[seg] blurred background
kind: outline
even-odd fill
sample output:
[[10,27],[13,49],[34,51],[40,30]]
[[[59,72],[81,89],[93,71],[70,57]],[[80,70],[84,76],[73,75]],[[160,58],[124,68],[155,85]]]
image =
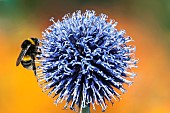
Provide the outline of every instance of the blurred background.
[[[21,66],[17,67],[15,66],[16,60],[21,49],[20,48],[22,41],[29,37],[42,37],[42,33],[48,26],[52,24],[49,20],[53,16],[57,22],[58,18],[60,21],[65,14],[74,12],[77,10],[82,10],[83,12],[87,9],[91,10],[95,10],[97,14],[104,13],[108,15],[110,19],[115,19],[118,23],[117,29],[124,29],[127,31],[127,35],[131,36],[135,40],[135,44],[137,48],[136,57],[140,59],[138,64],[139,68],[133,70],[139,74],[134,80],[134,84],[130,87],[128,87],[128,92],[122,96],[122,100],[117,102],[112,106],[110,103],[105,113],[169,113],[170,101],[170,90],[169,86],[170,82],[170,13],[170,0],[98,0],[0,0],[0,113],[75,113],[70,110],[63,110],[63,104],[59,104],[57,107],[53,104],[53,100],[43,93],[37,83],[33,72],[25,69]],[[101,109],[99,106],[96,112],[92,110],[91,113],[101,113]]]

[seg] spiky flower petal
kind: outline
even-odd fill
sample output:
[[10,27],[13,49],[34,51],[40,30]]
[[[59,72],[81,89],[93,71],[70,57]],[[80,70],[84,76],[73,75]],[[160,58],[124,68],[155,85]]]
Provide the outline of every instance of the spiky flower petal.
[[[41,65],[38,67],[40,72],[37,76],[40,84],[43,89],[48,95],[56,98],[55,104],[57,104],[65,99],[66,103],[65,108],[69,107],[74,110],[76,106],[81,109],[86,107],[86,105],[91,104],[95,110],[95,104],[99,104],[104,112],[107,106],[106,100],[113,103],[111,99],[115,99],[119,98],[120,94],[119,90],[124,93],[126,91],[123,84],[131,85],[132,81],[128,78],[133,78],[135,75],[131,70],[132,67],[136,67],[136,63],[137,61],[134,56],[135,47],[128,45],[127,43],[133,40],[129,36],[125,36],[125,30],[118,31],[115,27],[118,24],[111,19],[108,23],[107,18],[108,18],[105,14],[101,14],[98,16],[95,15],[95,11],[91,11],[87,10],[84,14],[80,10],[70,15],[69,14],[64,16],[62,21],[55,22],[52,17],[53,25],[49,26],[43,33],[43,38],[41,42],[42,44],[41,48],[42,54],[39,61]],[[114,89],[118,89],[117,91]]]

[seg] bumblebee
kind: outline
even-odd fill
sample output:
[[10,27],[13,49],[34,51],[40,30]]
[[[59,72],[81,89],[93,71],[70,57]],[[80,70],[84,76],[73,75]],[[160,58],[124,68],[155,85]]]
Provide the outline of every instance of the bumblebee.
[[16,66],[19,66],[20,62],[24,68],[31,70],[33,70],[35,75],[36,75],[36,70],[35,59],[36,55],[41,54],[41,53],[38,48],[39,44],[39,40],[36,38],[29,38],[25,40],[24,40],[22,44],[21,45],[22,50],[21,51],[16,62]]

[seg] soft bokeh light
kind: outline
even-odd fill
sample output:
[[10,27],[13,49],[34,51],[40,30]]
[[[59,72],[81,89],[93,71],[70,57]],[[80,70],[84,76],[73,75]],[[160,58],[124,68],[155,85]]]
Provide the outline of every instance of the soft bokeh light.
[[[138,76],[134,79],[134,84],[126,89],[129,91],[121,97],[123,98],[112,106],[110,103],[105,113],[169,113],[170,99],[170,89],[169,87],[170,73],[169,69],[170,65],[170,50],[169,46],[170,42],[170,27],[168,17],[170,10],[168,6],[168,0],[161,0],[163,1],[155,0],[148,1],[146,0],[142,1],[136,0],[121,0],[123,1],[111,0],[100,1],[95,0],[92,2],[89,0],[85,1],[81,0],[72,0],[74,1],[64,0],[60,1],[51,0],[45,1],[35,0],[0,0],[0,66],[0,113],[58,113],[56,112],[65,113],[75,113],[70,110],[63,110],[64,103],[60,104],[56,107],[53,103],[52,99],[46,96],[41,90],[37,83],[35,76],[33,75],[33,71],[28,71],[21,66],[17,67],[15,65],[16,60],[20,51],[20,43],[27,38],[33,36],[41,38],[41,32],[50,25],[49,19],[53,16],[55,20],[60,19],[64,14],[73,12],[79,9],[83,10],[88,9],[94,9],[97,14],[103,13],[107,14],[110,18],[115,19],[118,23],[118,29],[126,29],[128,35],[134,39],[137,47],[136,57],[140,59],[138,64],[139,68],[134,71],[138,72]],[[101,113],[101,108],[98,107],[97,113]],[[90,113],[95,113],[92,109]]]

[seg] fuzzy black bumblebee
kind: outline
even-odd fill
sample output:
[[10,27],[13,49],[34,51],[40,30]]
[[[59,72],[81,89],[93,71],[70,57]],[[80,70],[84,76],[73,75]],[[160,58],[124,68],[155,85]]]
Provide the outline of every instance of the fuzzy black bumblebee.
[[16,62],[16,66],[17,66],[21,63],[24,68],[28,69],[33,70],[35,75],[36,75],[36,70],[35,59],[36,55],[41,54],[40,50],[39,52],[38,50],[39,42],[37,38],[29,38],[25,40],[24,40],[22,44],[21,45],[22,50],[21,51]]

